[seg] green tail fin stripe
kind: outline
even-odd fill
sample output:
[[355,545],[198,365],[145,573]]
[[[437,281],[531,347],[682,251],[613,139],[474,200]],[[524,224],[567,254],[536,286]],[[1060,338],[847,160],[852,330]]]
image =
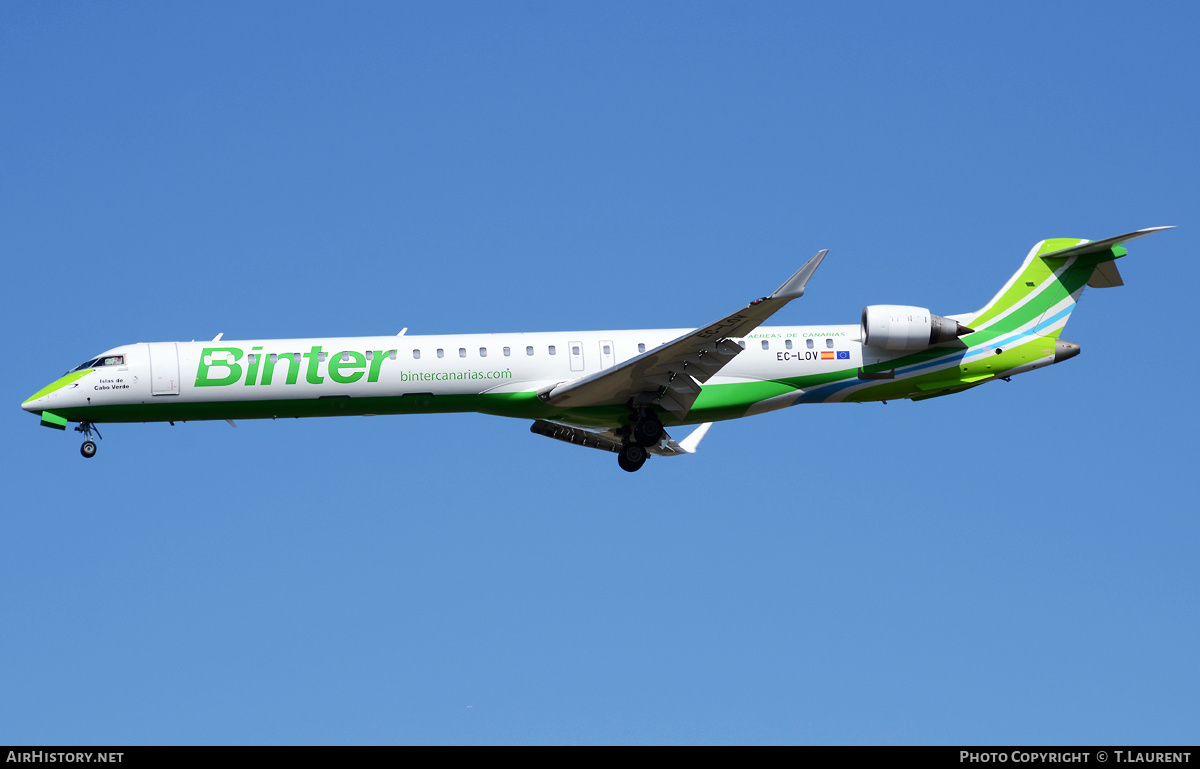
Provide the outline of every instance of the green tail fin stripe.
[[1039,256],[1044,253],[1050,253],[1074,246],[1084,242],[1079,239],[1059,238],[1045,240],[1038,244],[1027,258],[1025,263],[1000,293],[974,317],[970,321],[971,327],[978,329],[1028,298],[1038,293],[1054,280],[1054,268]]

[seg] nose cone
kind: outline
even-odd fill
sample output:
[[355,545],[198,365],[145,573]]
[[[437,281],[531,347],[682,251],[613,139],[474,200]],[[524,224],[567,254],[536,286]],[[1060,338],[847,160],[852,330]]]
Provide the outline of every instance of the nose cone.
[[1074,343],[1060,339],[1055,341],[1055,351],[1053,363],[1056,364],[1074,357],[1079,354],[1081,349],[1079,344]]
[[40,390],[31,396],[22,403],[22,409],[28,412],[38,413],[51,407],[51,400],[57,400],[61,391],[73,389],[78,386],[78,380],[92,373],[91,369],[68,373]]

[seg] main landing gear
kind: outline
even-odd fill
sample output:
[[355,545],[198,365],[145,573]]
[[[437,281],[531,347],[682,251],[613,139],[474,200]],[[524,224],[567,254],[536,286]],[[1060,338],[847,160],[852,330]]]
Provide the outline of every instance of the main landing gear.
[[76,432],[82,433],[86,439],[80,449],[81,455],[86,458],[91,458],[96,454],[97,446],[95,442],[91,440],[92,434],[94,431],[97,437],[102,438],[102,436],[94,424],[86,421],[81,421],[79,425],[75,428]]
[[628,472],[634,472],[641,468],[649,455],[645,448],[635,443],[626,443],[622,447],[618,454],[618,463],[621,468]]
[[618,464],[625,471],[634,472],[641,468],[648,456],[648,448],[658,445],[663,433],[663,424],[650,409],[639,409],[634,411],[632,425],[627,429],[625,439],[618,455]]

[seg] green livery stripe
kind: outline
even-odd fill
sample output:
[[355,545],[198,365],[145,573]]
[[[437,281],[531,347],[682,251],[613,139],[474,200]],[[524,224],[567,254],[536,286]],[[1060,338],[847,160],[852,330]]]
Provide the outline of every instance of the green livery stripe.
[[[1013,332],[1020,327],[1036,320],[1052,307],[1072,295],[1084,286],[1091,277],[1094,270],[1094,264],[1074,264],[1056,278],[1051,278],[1038,296],[1009,315],[990,326],[964,338],[965,343],[976,346]],[[1039,263],[1058,262],[1058,264],[1047,264],[1047,269],[1060,269],[1063,263],[1057,259],[1044,260],[1038,259]],[[1059,335],[1056,330],[1051,336]]]
[[62,377],[43,388],[25,400],[24,404],[54,392],[62,388],[75,382],[85,376],[94,372],[94,369],[87,369],[81,371],[68,373]]
[[972,318],[971,323],[977,326],[982,326],[1037,291],[1045,281],[1053,276],[1051,271],[1044,261],[1039,258],[1034,258],[1024,270],[1016,277],[1011,286],[978,317]]
[[1073,247],[1084,243],[1085,239],[1069,238],[1053,238],[1044,240],[1036,255],[1040,257],[1044,254],[1051,253]]
[[[87,420],[100,423],[258,419],[427,413],[476,412],[507,417],[566,421],[574,424],[608,427],[629,422],[629,409],[623,405],[567,409],[546,405],[532,392],[515,393],[465,394],[458,395],[415,393],[392,397],[334,397],[240,401],[180,402],[172,400],[154,401],[145,404],[105,405],[58,410],[60,416],[71,421]],[[706,386],[686,419],[687,423],[737,418],[745,415],[750,406],[762,400],[796,391],[789,382],[761,381]],[[812,381],[836,381],[854,373],[842,372],[807,378]],[[661,412],[663,424],[672,425],[682,423],[667,412]]]
[[[687,422],[719,421],[743,417],[752,405],[771,398],[796,392],[797,388],[791,380],[767,380],[761,381],[721,384],[706,384],[686,417]],[[845,377],[845,371],[838,374],[825,375],[830,382]],[[679,422],[671,416],[671,422]],[[664,424],[669,423],[664,418]]]
[[503,416],[546,418],[551,409],[542,405],[533,393],[447,395],[413,393],[394,397],[352,397],[344,396],[265,400],[182,402],[171,400],[155,401],[143,404],[103,405],[57,410],[71,421],[89,420],[95,422],[129,422],[288,418],[380,414],[443,413],[475,411]]
[[980,374],[971,376],[965,376],[955,379],[947,379],[932,381],[916,381],[915,386],[918,391],[925,392],[954,388],[958,388],[967,385],[971,385],[988,379],[993,375],[985,374]]
[[[1084,242],[1083,239],[1067,238],[1055,238],[1043,241],[1035,255],[1016,277],[1002,295],[996,299],[978,315],[971,319],[971,324],[975,327],[983,326],[1027,298],[1043,289],[1048,282],[1054,281],[1053,271],[1062,265],[1063,259],[1042,259],[1041,255],[1072,247]],[[1040,299],[1032,303],[1042,304]],[[1043,310],[1054,303],[1044,305]]]

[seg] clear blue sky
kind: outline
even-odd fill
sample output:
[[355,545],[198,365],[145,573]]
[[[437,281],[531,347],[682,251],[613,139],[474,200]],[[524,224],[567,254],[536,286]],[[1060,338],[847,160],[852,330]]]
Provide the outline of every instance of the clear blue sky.
[[[770,4],[501,2],[472,4],[6,3],[0,10],[0,240],[8,366],[0,400],[0,743],[1193,743],[1200,737],[1200,586],[1195,383],[1200,65],[1195,3]],[[1104,237],[1166,223],[1180,228],[1131,245],[1122,289],[1088,292],[1063,335],[1084,348],[1070,363],[932,402],[802,407],[712,427],[698,454],[621,473],[612,456],[532,436],[525,421],[462,415],[107,427],[95,460],[79,457],[77,436],[41,428],[18,404],[67,368],[118,344],[158,340],[537,330],[698,326],[772,290],[818,248],[831,250],[805,297],[778,316],[781,323],[855,323],[865,303],[917,304],[943,315],[981,307],[1043,237]]]

